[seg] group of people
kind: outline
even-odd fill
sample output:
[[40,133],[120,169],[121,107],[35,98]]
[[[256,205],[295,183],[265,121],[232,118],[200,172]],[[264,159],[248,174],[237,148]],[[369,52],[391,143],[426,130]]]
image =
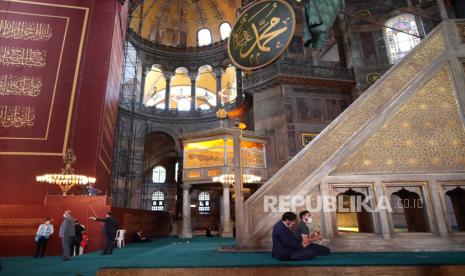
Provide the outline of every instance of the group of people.
[[[284,213],[281,220],[273,227],[272,236],[273,247],[272,250],[272,256],[280,260],[304,260],[326,255],[330,254],[330,249],[317,243],[324,238],[319,231],[311,231],[309,226],[312,222],[312,217],[310,211],[303,211],[299,213],[300,221],[296,226],[297,217],[295,213],[289,212]],[[70,259],[72,254],[78,255],[82,254],[83,247],[83,242],[87,243],[87,239],[85,227],[72,217],[70,210],[66,210],[63,215],[64,219],[60,227],[59,234],[62,245],[62,259],[66,261]],[[108,212],[105,218],[90,217],[91,220],[103,222],[104,226],[103,230],[105,237],[105,247],[102,255],[112,254],[115,236],[117,231],[117,222],[112,216],[111,212]],[[54,233],[54,229],[50,219],[46,218],[44,223],[39,226],[36,235],[35,240],[37,244],[37,248],[35,257],[43,257],[50,236]],[[148,242],[151,240],[144,236],[141,229],[135,233],[135,242]]]
[[[77,220],[73,218],[70,210],[66,210],[63,215],[63,221],[60,226],[59,232],[59,236],[61,240],[62,250],[62,259],[65,261],[70,260],[71,256],[75,256],[83,254],[84,248],[87,246],[88,238],[85,227]],[[103,222],[104,226],[103,230],[105,237],[105,248],[102,255],[112,254],[114,239],[117,229],[117,221],[113,218],[111,213],[109,211],[104,218],[89,217],[91,220]],[[44,223],[40,224],[35,237],[36,247],[36,251],[35,258],[44,256],[48,241],[54,232],[54,228],[50,218],[46,218]]]
[[323,237],[319,231],[311,231],[309,226],[312,222],[311,212],[307,211],[303,211],[299,213],[300,218],[300,222],[295,226],[297,219],[296,213],[288,212],[284,213],[281,220],[273,227],[272,236],[273,247],[272,250],[272,256],[280,260],[308,260],[320,256],[328,255],[330,253],[330,249],[317,242],[323,240]]

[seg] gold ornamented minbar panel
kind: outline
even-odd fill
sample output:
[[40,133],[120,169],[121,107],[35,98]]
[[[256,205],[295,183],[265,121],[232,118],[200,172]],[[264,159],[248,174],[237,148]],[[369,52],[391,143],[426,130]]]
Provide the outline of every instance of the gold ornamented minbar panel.
[[282,172],[278,178],[273,178],[275,182],[264,184],[268,185],[265,192],[246,203],[250,216],[250,220],[253,225],[257,225],[263,218],[263,203],[264,195],[276,195],[291,194],[293,190],[301,184],[303,180],[313,173],[345,143],[367,123],[377,116],[394,99],[403,92],[407,84],[422,73],[430,64],[443,54],[446,48],[444,36],[441,30],[432,34],[421,44],[395,66],[393,71],[379,80],[347,110],[341,115],[336,124],[319,136],[319,138],[313,142],[311,147],[306,147],[300,155],[300,159],[292,164],[286,171]]
[[435,172],[465,172],[465,134],[462,123],[448,66],[445,66],[440,70],[401,107],[392,119],[388,121],[355,153],[338,168],[335,173],[353,174],[366,173]]

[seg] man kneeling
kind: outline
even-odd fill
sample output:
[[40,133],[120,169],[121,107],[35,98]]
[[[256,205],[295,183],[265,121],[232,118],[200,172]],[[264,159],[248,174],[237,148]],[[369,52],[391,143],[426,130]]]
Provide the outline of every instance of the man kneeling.
[[318,256],[328,255],[330,252],[329,248],[321,246],[315,246],[316,244],[309,246],[311,243],[299,241],[290,228],[296,223],[297,215],[291,212],[287,212],[282,215],[282,220],[277,223],[273,228],[272,237],[273,246],[272,255],[275,258],[282,260],[307,260],[312,259]]

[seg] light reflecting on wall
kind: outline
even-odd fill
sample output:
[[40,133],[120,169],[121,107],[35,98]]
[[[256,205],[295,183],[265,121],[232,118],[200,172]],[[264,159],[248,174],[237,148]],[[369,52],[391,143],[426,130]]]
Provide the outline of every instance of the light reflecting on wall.
[[[207,167],[228,165],[229,166],[233,166],[233,143],[232,139],[217,139],[192,143],[187,143],[184,148],[185,160],[184,168],[203,168]],[[259,168],[263,168],[265,163],[264,160],[264,148],[263,144],[249,141],[242,141],[241,146],[241,161],[243,167]],[[227,162],[225,165],[225,157]]]

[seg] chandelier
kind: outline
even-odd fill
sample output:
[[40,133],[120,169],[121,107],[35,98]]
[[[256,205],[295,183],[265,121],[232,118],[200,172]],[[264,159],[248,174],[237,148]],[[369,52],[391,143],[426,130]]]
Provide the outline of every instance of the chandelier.
[[[219,176],[217,176],[212,178],[213,182],[218,182],[223,184],[227,184],[231,185],[235,183],[235,179],[234,174],[223,174]],[[261,178],[262,177],[251,174],[244,174],[243,177],[243,183],[257,183],[261,181]]]
[[96,178],[82,175],[75,174],[75,170],[70,166],[76,162],[76,157],[72,149],[67,149],[66,153],[63,157],[63,161],[65,165],[65,168],[62,168],[62,173],[52,174],[47,174],[36,176],[36,181],[44,183],[55,184],[59,186],[63,193],[63,196],[66,196],[67,192],[75,185],[83,185],[92,184],[96,182]]

